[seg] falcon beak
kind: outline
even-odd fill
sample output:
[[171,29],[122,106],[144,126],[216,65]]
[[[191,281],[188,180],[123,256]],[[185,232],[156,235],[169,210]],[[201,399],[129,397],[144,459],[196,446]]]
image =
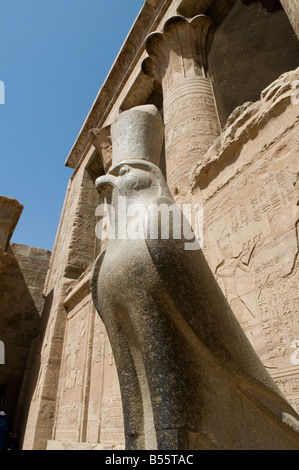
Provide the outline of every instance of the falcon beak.
[[112,191],[113,187],[117,188],[117,177],[113,176],[114,175],[107,174],[107,175],[97,178],[95,184],[98,191],[99,192],[106,194]]

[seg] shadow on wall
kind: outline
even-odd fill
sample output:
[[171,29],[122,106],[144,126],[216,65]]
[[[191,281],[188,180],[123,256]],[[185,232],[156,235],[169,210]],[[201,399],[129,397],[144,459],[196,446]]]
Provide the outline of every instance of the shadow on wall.
[[[29,352],[30,345],[32,340],[39,332],[40,320],[37,308],[27,285],[15,256],[13,261],[2,274],[0,280],[0,325],[1,339],[5,346],[5,364],[0,366],[1,406],[6,412],[9,423],[13,422],[16,405]],[[14,254],[9,248],[7,251]]]
[[[9,430],[19,433],[20,429],[20,422],[24,414],[25,403],[20,392],[24,388],[22,384],[24,378],[27,374],[27,367],[31,368],[32,346],[41,333],[41,317],[40,313],[43,307],[44,300],[42,294],[42,288],[47,267],[47,260],[48,252],[38,250],[23,246],[14,244],[8,247],[7,252],[13,256],[13,261],[0,276],[0,338],[5,348],[5,363],[0,365],[0,391],[1,409],[6,410]],[[40,259],[38,253],[43,253]]]
[[19,431],[20,443],[22,447],[30,406],[33,401],[38,389],[38,384],[40,375],[41,357],[41,351],[48,322],[54,295],[54,289],[47,295],[40,320],[40,333],[32,340],[27,362],[19,395],[18,403],[15,415],[14,424],[15,428]]

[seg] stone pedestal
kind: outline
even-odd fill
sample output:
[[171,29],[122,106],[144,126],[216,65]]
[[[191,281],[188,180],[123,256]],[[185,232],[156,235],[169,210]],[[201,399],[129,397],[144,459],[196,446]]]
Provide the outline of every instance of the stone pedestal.
[[153,77],[155,82],[162,84],[164,109],[165,139],[167,179],[170,189],[178,202],[182,202],[188,191],[190,170],[204,155],[212,143],[219,134],[220,129],[211,82],[208,75],[206,54],[212,23],[211,19],[204,15],[198,15],[190,21],[181,16],[174,16],[166,22],[162,32],[156,32],[149,35],[146,42],[146,49],[149,55],[142,64],[142,68],[145,73]]

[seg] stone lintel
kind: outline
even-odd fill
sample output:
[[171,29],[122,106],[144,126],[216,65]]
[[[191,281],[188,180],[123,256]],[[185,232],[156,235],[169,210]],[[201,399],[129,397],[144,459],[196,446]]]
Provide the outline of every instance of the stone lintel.
[[177,10],[179,14],[187,18],[191,18],[195,16],[206,12],[207,10],[214,1],[215,0],[203,0],[199,1],[189,0],[183,0],[180,4]]
[[280,0],[281,3],[296,33],[299,39],[299,0]]

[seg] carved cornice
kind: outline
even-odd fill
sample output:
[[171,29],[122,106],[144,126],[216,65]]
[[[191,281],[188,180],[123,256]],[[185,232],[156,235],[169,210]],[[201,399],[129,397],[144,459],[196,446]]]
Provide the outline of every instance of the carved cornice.
[[2,274],[4,272],[8,265],[10,265],[14,259],[14,257],[12,254],[4,252],[0,247],[0,274]]

